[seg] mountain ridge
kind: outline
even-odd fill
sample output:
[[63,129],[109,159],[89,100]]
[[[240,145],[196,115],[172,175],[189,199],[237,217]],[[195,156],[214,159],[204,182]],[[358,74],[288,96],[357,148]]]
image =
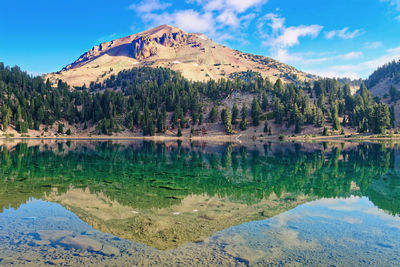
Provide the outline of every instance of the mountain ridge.
[[60,79],[73,86],[79,86],[88,85],[92,82],[101,82],[120,71],[140,66],[161,67],[169,68],[182,73],[185,78],[196,81],[205,81],[209,79],[217,80],[221,78],[229,79],[236,76],[235,74],[250,71],[255,71],[265,78],[267,77],[273,82],[280,79],[284,82],[291,82],[311,80],[316,77],[300,71],[295,68],[268,57],[249,54],[238,51],[216,43],[202,33],[187,33],[178,28],[167,25],[162,25],[142,32],[99,44],[83,54],[74,62],[68,65],[58,72],[45,75],[54,83]]
[[380,98],[383,102],[389,105],[393,110],[394,119],[396,128],[400,126],[400,61],[393,60],[393,61],[387,63],[375,70],[369,77],[366,81],[366,85],[370,88],[371,93],[375,96]]

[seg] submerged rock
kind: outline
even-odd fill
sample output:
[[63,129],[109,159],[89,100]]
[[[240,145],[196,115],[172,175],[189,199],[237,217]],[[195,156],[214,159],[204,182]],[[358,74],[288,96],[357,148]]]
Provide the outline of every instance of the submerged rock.
[[85,237],[78,236],[80,237],[67,237],[63,239],[59,242],[60,244],[68,247],[84,251],[93,251],[97,252],[101,250],[102,248],[102,244],[96,240]]
[[117,248],[113,247],[109,245],[104,245],[103,249],[100,252],[107,256],[119,256],[120,254],[120,250]]
[[41,240],[44,240],[55,241],[65,237],[68,236],[72,235],[73,232],[72,231],[60,230],[40,230],[37,232],[40,237]]

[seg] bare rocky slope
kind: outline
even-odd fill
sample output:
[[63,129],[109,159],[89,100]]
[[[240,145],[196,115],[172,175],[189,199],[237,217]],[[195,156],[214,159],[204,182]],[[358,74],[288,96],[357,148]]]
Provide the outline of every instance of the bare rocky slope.
[[400,128],[400,61],[392,61],[380,67],[374,72],[370,76],[366,82],[367,86],[373,95],[381,98],[383,102],[394,108],[395,126]]
[[274,83],[278,78],[285,82],[300,81],[315,78],[311,75],[300,71],[290,66],[267,57],[245,53],[217,44],[203,34],[187,33],[177,28],[167,25],[163,25],[144,32],[100,44],[82,55],[79,59],[59,71],[45,76],[55,83],[59,78],[72,86],[87,86],[92,82],[99,82],[123,70],[141,66],[164,67],[181,72],[184,77],[196,81],[204,81],[209,79],[232,78],[246,71],[254,71],[260,73],[263,77],[267,77]]

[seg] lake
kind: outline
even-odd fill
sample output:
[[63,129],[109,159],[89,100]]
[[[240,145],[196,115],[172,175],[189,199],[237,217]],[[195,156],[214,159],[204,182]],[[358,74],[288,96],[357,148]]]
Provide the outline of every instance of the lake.
[[79,265],[100,266],[296,266],[400,266],[400,146],[389,143],[290,143],[218,144],[181,142],[87,141],[54,141],[29,140],[18,142],[3,142],[0,146],[0,266]]

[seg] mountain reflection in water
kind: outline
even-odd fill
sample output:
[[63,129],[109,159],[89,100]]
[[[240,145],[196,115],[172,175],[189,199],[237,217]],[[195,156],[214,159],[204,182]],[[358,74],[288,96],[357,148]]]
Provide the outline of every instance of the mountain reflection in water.
[[[208,146],[192,144],[143,142],[123,143],[101,142],[54,142],[47,144],[30,145],[22,143],[2,145],[0,156],[0,211],[9,212],[8,207],[17,208],[35,198],[60,204],[95,229],[163,250],[177,248],[188,242],[211,242],[208,238],[217,232],[247,222],[263,220],[288,211],[297,211],[299,205],[321,199],[369,199],[369,203],[392,217],[400,213],[400,151],[396,145],[339,143],[333,144],[313,144],[271,143],[249,147],[231,144]],[[265,252],[259,257],[255,255],[244,261],[255,264],[256,259],[265,259]],[[291,228],[287,245],[296,243]],[[316,249],[321,245],[306,243],[305,248]],[[239,242],[230,239],[229,246]],[[357,222],[349,215],[348,221]]]

